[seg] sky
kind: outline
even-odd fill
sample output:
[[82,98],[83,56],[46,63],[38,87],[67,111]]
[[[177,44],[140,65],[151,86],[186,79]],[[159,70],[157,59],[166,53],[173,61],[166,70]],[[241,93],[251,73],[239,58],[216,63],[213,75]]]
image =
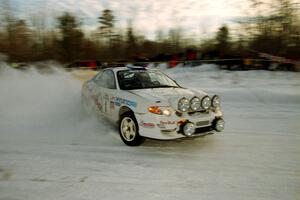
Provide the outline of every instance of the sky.
[[22,17],[37,16],[56,16],[65,11],[69,11],[75,13],[77,17],[81,20],[85,29],[90,30],[96,29],[99,24],[97,22],[97,17],[99,17],[104,9],[111,9],[116,18],[116,27],[125,28],[130,20],[137,31],[150,38],[154,38],[158,30],[166,31],[171,28],[178,27],[187,35],[209,35],[217,30],[217,28],[224,24],[230,25],[234,23],[234,19],[241,17],[247,16],[246,11],[248,0],[165,0],[78,0],[10,0],[11,7]]

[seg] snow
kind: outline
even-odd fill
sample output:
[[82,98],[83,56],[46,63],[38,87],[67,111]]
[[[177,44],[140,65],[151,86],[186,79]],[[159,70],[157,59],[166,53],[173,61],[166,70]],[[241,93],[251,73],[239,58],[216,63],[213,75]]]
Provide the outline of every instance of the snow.
[[231,72],[218,70],[216,66],[203,66],[187,68],[176,68],[163,71],[184,86],[204,90],[212,94],[221,94],[226,123],[225,132],[193,140],[173,141],[167,142],[148,140],[140,147],[128,147],[123,144],[115,127],[105,121],[83,116],[80,110],[80,98],[81,82],[70,73],[57,69],[49,74],[42,74],[33,69],[29,71],[8,70],[6,65],[2,62],[0,70],[0,199],[20,200],[25,199],[35,200],[44,199],[157,199],[252,199],[300,199],[300,79],[300,73],[284,72],[255,71]]

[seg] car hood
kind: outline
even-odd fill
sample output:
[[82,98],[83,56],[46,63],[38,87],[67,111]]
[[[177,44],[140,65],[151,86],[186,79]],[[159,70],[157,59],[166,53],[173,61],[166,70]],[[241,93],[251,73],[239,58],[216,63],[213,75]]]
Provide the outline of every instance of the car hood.
[[152,88],[148,89],[130,90],[132,91],[130,92],[145,99],[151,102],[162,105],[170,105],[174,108],[176,109],[177,108],[178,100],[184,97],[190,99],[196,96],[200,98],[201,98],[207,95],[208,94],[203,91],[199,90],[195,90],[183,88]]

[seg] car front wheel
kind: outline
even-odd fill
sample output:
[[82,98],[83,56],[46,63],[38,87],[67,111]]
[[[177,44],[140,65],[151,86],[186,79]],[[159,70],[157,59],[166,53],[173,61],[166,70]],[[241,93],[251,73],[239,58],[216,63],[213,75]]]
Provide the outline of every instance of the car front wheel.
[[119,128],[120,136],[124,143],[130,146],[137,146],[141,144],[144,140],[139,134],[138,124],[137,123],[135,118],[132,114],[128,113],[125,113],[121,118],[119,125]]

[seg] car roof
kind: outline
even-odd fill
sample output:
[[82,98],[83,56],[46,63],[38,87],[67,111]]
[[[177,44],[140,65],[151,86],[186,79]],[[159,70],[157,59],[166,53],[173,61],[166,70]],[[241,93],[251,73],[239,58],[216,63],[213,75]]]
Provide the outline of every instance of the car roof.
[[117,67],[107,68],[105,69],[109,69],[116,73],[116,72],[120,71],[129,70],[157,70],[155,69],[151,69],[143,67],[137,66],[128,66],[124,67]]

